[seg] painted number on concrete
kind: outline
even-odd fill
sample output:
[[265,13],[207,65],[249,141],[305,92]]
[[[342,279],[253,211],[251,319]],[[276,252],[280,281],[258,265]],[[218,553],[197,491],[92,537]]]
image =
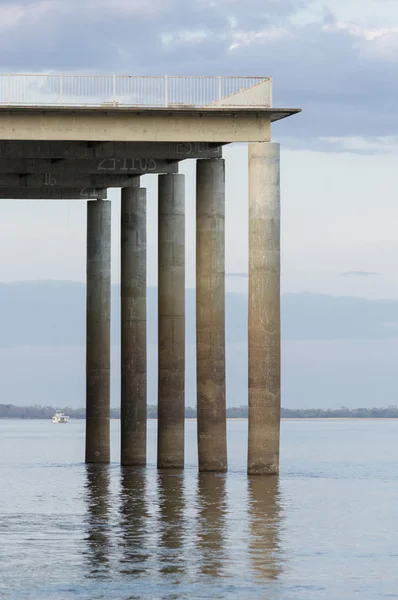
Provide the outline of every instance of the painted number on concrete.
[[90,197],[92,198],[96,198],[98,197],[98,193],[96,189],[82,188],[80,192],[80,196],[88,198]]
[[50,173],[45,173],[44,180],[44,185],[48,186],[52,186],[56,185],[56,178],[53,177],[52,178]]
[[100,161],[99,165],[97,170],[102,171],[115,171],[116,169],[124,171],[151,172],[155,170],[157,165],[155,159],[134,159],[136,158],[126,159],[107,158]]
[[208,153],[210,152],[219,153],[219,147],[209,147],[209,144],[206,142],[202,142],[192,143],[187,142],[187,143],[177,143],[176,155],[183,155],[188,156],[194,154]]

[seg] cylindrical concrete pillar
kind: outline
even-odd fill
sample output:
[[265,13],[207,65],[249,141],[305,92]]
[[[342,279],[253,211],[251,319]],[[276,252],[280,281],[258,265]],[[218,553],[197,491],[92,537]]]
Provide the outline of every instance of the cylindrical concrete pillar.
[[144,466],[146,462],[147,410],[146,403],[146,284],[146,189],[138,187],[122,189],[121,198],[121,465]]
[[86,311],[87,327],[86,334],[87,338],[86,345],[86,448],[85,457],[86,463],[108,463],[110,459],[110,310],[111,288],[111,203],[105,199],[87,202],[87,292]]
[[280,405],[280,272],[280,145],[275,143],[251,143],[249,147],[249,309],[248,322],[249,396],[248,473],[253,474],[277,474],[279,469]]
[[197,411],[199,471],[227,471],[225,368],[225,191],[225,161],[221,159],[203,159],[197,161],[196,247],[196,311],[197,377]]
[[185,176],[180,174],[159,175],[158,185],[158,340],[158,468],[183,468],[184,464],[185,386]]

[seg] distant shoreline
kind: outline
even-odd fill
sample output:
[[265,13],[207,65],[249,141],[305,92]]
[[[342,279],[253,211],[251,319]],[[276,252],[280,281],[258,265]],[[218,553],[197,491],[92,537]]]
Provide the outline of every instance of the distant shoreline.
[[[281,408],[281,420],[364,420],[386,420],[398,419],[398,407],[394,406],[374,408],[351,408],[343,407],[335,409],[325,409],[315,408],[303,409]],[[10,404],[0,404],[0,419],[27,419],[31,420],[42,419],[51,419],[57,409],[62,411],[72,419],[85,419],[86,411],[84,407],[77,408],[56,406],[17,406]],[[238,407],[227,407],[226,416],[228,420],[247,420],[249,410],[248,406],[243,405]],[[185,420],[197,419],[197,406],[185,406]],[[158,405],[147,404],[147,419],[157,419],[158,413]],[[111,407],[109,415],[111,419],[120,419],[120,409],[116,407]]]
[[[398,417],[281,417],[281,421],[397,421]],[[47,421],[52,420],[47,417],[0,417],[0,421],[12,420],[29,421]],[[248,417],[227,417],[227,421],[247,421]],[[85,421],[85,417],[69,417],[73,421]],[[184,421],[197,421],[196,417],[186,417]],[[111,421],[117,420],[120,421],[120,417],[111,417]],[[157,417],[148,417],[148,421],[152,420],[157,421]]]
[[388,420],[394,421],[398,420],[398,417],[282,417],[281,420],[294,421],[355,421],[390,421]]

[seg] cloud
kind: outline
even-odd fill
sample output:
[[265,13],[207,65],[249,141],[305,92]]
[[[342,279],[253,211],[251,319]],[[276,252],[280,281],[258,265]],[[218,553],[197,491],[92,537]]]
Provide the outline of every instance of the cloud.
[[26,71],[112,72],[142,75],[181,74],[272,75],[274,82],[274,105],[279,106],[302,107],[303,113],[274,125],[274,137],[291,148],[367,153],[389,151],[389,142],[379,142],[398,136],[398,119],[395,99],[398,94],[398,81],[395,76],[398,65],[398,27],[366,27],[359,23],[340,20],[327,8],[320,17],[312,0],[248,0],[243,3],[236,0],[120,0],[69,0],[63,3],[56,0],[39,0],[1,1],[0,48],[5,72]]
[[366,277],[379,275],[380,274],[376,272],[360,271],[348,271],[340,274],[341,276],[346,277]]

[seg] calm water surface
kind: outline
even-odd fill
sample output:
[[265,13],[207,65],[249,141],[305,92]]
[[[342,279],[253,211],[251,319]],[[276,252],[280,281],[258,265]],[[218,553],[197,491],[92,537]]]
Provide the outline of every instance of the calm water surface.
[[42,421],[0,421],[0,598],[5,600],[130,599],[280,599],[327,600],[398,598],[398,421],[283,421],[282,426],[281,477],[246,477],[247,425],[245,421],[228,421],[229,469],[228,475],[197,474],[195,435],[196,422],[187,421],[186,452],[187,467],[183,473],[156,471],[156,421],[149,421],[149,467],[143,470],[123,469],[118,465],[119,443],[119,421],[112,421],[112,466],[94,469],[84,465],[84,421],[73,421],[64,426]]

